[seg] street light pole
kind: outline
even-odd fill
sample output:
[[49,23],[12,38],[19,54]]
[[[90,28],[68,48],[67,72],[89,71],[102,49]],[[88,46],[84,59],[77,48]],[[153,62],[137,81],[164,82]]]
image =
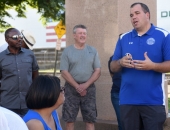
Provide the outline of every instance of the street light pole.
[[55,50],[55,63],[53,76],[55,76],[56,70],[57,65],[56,67],[57,64],[57,60],[58,54],[58,50]]

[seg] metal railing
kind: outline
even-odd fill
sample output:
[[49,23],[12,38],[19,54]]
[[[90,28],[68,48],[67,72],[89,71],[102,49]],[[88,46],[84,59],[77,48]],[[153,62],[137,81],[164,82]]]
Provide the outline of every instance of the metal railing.
[[[56,55],[55,57],[56,53],[55,48],[42,48],[40,49],[34,49],[33,51],[38,63],[40,70],[45,70],[54,69],[55,63],[55,59]],[[57,60],[56,69],[59,69],[60,63],[60,57],[63,50],[62,48],[59,52],[58,50]]]

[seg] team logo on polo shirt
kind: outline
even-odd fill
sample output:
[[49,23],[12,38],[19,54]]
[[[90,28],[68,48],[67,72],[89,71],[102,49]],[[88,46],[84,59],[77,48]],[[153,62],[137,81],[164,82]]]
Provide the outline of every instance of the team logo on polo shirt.
[[148,40],[146,41],[148,45],[153,45],[155,43],[155,39],[153,38],[148,38],[150,39],[146,39]]

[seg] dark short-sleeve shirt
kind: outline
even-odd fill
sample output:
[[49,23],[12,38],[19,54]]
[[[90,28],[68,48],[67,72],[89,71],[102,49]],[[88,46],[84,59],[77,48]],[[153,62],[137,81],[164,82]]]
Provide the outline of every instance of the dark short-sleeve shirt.
[[32,73],[33,71],[37,71],[39,68],[35,57],[32,51],[27,49],[21,48],[20,52],[17,54],[16,55],[11,53],[10,52],[8,49],[0,53],[0,72],[1,82],[0,105],[7,108],[14,109],[22,109],[27,108],[25,101],[25,97],[30,85],[31,85],[32,81]]
[[120,91],[121,81],[121,74],[122,72],[121,71],[114,73],[112,72],[110,68],[110,64],[112,60],[112,56],[111,56],[108,62],[108,68],[110,73],[113,74],[112,79],[113,84],[112,85],[111,93],[118,92]]

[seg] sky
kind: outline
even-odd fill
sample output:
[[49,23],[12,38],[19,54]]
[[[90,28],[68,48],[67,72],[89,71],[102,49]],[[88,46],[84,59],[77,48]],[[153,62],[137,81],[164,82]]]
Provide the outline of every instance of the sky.
[[[13,10],[9,10],[10,14],[16,19],[12,19],[7,17],[6,16],[5,21],[8,21],[12,26],[12,27],[16,28],[20,31],[22,30],[26,30],[30,32],[34,37],[36,41],[36,45],[35,43],[34,48],[51,48],[56,46],[56,42],[46,42],[47,37],[48,38],[57,39],[57,35],[50,36],[46,36],[46,33],[53,33],[55,32],[54,29],[46,29],[46,26],[42,25],[41,21],[39,20],[40,18],[40,14],[38,14],[36,9],[28,8],[26,14],[27,18],[18,18],[16,17],[17,13]],[[6,43],[4,36],[4,33],[0,33],[0,46]],[[47,27],[48,26],[55,26],[59,23],[58,22],[54,22],[52,23],[48,23]],[[62,47],[65,46],[65,42],[62,42]],[[65,38],[65,36],[61,37],[64,38]]]

